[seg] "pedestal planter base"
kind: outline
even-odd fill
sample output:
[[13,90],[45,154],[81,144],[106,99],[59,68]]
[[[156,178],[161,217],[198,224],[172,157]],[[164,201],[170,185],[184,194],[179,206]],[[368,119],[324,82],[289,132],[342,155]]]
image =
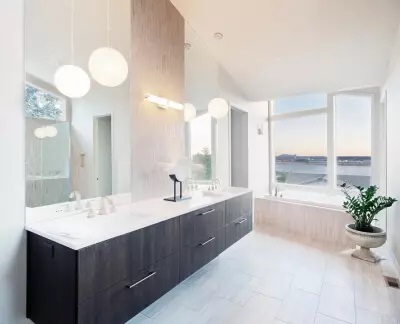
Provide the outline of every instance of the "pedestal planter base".
[[373,263],[379,262],[383,258],[378,255],[374,253],[368,248],[360,247],[362,248],[354,250],[351,255],[356,258],[367,261]]
[[386,242],[387,238],[386,232],[379,228],[372,225],[373,232],[369,233],[356,230],[354,224],[349,224],[345,226],[346,234],[349,238],[353,240],[356,245],[360,246],[360,249],[356,249],[352,254],[353,257],[370,262],[374,263],[379,261],[383,258],[370,251],[370,248],[377,248],[381,246]]

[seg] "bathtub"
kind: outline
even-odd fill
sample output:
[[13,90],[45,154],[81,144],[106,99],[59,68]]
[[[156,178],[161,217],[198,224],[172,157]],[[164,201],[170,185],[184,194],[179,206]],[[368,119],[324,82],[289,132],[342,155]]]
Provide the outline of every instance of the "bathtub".
[[255,225],[259,228],[271,229],[275,231],[294,234],[303,237],[308,240],[316,241],[346,248],[350,248],[354,247],[351,241],[347,238],[344,228],[345,225],[352,222],[351,216],[346,213],[341,206],[343,199],[341,196],[330,196],[316,193],[283,191],[283,197],[266,196],[255,199],[254,208],[254,219]]

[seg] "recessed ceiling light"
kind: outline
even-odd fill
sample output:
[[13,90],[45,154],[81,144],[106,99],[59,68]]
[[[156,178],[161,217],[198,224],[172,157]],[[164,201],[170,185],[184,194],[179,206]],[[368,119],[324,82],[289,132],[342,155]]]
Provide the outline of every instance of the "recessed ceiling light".
[[184,44],[186,51],[187,49],[187,51],[191,49],[192,45],[190,43],[186,43]]
[[218,40],[222,40],[224,36],[222,33],[218,32],[214,34],[214,38]]

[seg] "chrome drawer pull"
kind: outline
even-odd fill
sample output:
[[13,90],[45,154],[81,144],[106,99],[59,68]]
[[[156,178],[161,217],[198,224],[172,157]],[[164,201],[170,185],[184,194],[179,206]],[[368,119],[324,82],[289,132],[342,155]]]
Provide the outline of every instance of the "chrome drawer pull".
[[198,214],[198,216],[202,216],[213,212],[215,211],[215,207],[214,209],[212,209],[208,211]]
[[208,240],[204,242],[199,244],[199,246],[204,246],[214,240],[215,240],[215,237],[213,237]]
[[247,221],[247,218],[245,218],[235,223],[236,224],[241,224]]
[[129,286],[128,284],[127,288],[131,289],[140,284],[146,280],[154,276],[155,274],[156,276],[156,272],[153,272],[149,274],[149,275],[135,283]]

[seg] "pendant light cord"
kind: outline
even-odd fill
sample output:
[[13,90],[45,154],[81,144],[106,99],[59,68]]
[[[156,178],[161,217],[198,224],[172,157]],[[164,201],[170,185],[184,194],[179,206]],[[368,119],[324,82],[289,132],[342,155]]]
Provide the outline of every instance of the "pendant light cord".
[[71,45],[70,43],[71,49],[71,63],[73,66],[74,62],[74,25],[75,7],[75,0],[71,0],[71,37]]
[[107,0],[107,44],[110,49],[111,47],[111,30],[110,17],[111,7],[110,0]]

